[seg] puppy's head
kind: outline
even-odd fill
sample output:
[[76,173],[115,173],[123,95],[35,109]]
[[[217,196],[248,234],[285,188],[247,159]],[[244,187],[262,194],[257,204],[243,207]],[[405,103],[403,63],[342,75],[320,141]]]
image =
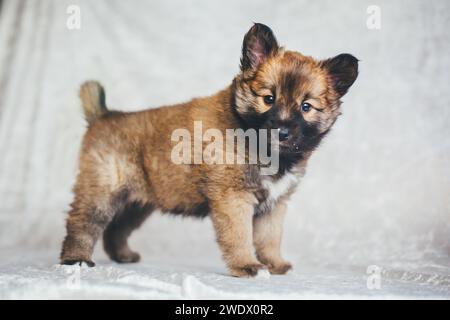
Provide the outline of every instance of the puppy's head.
[[342,54],[327,60],[319,61],[296,52],[285,50],[279,46],[271,29],[263,24],[255,24],[244,37],[241,62],[241,71],[234,81],[235,89],[235,106],[237,112],[250,128],[278,129],[281,154],[294,154],[312,151],[331,127],[340,113],[340,99],[347,91],[356,79],[358,72],[358,60],[350,54]]

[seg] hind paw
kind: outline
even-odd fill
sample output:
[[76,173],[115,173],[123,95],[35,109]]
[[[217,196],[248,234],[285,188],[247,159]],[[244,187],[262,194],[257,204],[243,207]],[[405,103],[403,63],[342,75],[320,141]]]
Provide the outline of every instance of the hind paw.
[[88,267],[94,267],[95,265],[95,263],[94,262],[90,260],[72,259],[65,259],[61,261],[62,266],[63,265],[73,265],[77,264],[81,267],[84,262]]

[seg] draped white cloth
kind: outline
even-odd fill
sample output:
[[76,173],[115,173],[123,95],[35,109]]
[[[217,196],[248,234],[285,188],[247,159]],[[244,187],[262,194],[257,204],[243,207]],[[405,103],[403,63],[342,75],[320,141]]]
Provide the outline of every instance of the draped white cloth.
[[[359,1],[219,1],[55,1],[3,1],[0,13],[0,298],[85,297],[228,297],[238,292],[237,297],[333,297],[337,296],[380,297],[405,296],[450,297],[450,107],[449,2],[444,0],[418,1],[377,1],[381,11],[381,30],[368,30],[366,4]],[[134,110],[185,101],[195,96],[211,94],[229,84],[238,69],[242,37],[254,20],[272,27],[280,43],[290,49],[323,59],[347,51],[360,59],[360,76],[344,100],[343,111],[333,130],[311,159],[306,175],[289,206],[282,249],[296,268],[290,276],[248,282],[227,277],[209,220],[199,221],[153,215],[131,239],[131,245],[142,254],[143,262],[136,265],[119,266],[108,261],[99,246],[93,258],[100,267],[81,272],[82,283],[93,290],[66,291],[67,268],[55,266],[64,232],[64,221],[76,172],[79,145],[85,127],[77,94],[80,83],[87,79],[97,79],[105,86],[108,106],[124,110]],[[382,290],[373,291],[366,288],[367,268],[371,265],[382,267]],[[80,29],[67,29],[68,5],[78,5],[81,14]]]

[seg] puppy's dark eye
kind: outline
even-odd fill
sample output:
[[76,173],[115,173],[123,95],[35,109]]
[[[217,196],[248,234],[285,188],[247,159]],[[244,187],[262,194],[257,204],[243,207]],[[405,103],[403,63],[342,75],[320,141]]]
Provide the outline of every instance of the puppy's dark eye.
[[263,97],[264,101],[264,103],[268,105],[272,105],[274,103],[275,99],[276,98],[272,95],[268,95]]
[[310,111],[310,110],[312,107],[310,103],[308,103],[304,102],[304,104],[303,102],[301,108],[303,112],[307,112]]

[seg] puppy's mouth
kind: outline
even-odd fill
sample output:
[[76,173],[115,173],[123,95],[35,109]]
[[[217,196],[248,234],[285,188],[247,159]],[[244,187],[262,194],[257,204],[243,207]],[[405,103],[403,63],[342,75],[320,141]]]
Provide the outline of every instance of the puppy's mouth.
[[297,142],[284,141],[280,141],[279,144],[279,149],[281,153],[300,153],[302,152],[300,144]]
[[295,141],[288,140],[284,141],[279,141],[276,148],[275,146],[273,150],[278,150],[279,153],[286,154],[295,154],[302,153],[302,147],[299,141]]

